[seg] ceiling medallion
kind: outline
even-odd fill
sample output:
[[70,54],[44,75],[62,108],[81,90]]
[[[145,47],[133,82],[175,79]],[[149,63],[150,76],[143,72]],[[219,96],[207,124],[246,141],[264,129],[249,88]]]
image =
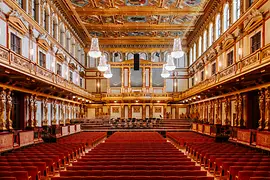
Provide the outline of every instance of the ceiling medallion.
[[127,6],[147,6],[148,4],[148,0],[125,0],[126,7]]

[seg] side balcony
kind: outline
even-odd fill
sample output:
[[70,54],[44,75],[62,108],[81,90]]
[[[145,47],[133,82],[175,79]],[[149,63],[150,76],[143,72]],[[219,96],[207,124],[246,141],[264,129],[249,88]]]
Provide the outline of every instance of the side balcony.
[[[29,83],[35,84],[36,91],[38,87],[38,82],[42,84],[41,88],[42,87],[46,87],[50,88],[56,92],[62,92],[62,94],[79,96],[87,99],[91,99],[92,95],[84,89],[73,83],[54,73],[38,65],[32,61],[18,54],[17,54],[2,46],[0,46],[0,65],[4,70],[4,72],[1,72],[14,79],[15,79],[17,85],[23,88],[28,88],[19,83],[25,83],[21,78],[25,76],[27,80],[32,79]],[[2,86],[8,88],[8,85],[2,84]],[[5,83],[8,84],[10,83]]]

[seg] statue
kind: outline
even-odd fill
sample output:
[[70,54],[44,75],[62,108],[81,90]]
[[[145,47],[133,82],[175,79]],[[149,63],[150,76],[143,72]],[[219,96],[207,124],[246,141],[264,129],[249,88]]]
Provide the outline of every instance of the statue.
[[7,130],[6,127],[5,113],[6,107],[6,92],[3,90],[2,89],[0,96],[0,130]]
[[269,120],[270,116],[270,89],[268,88],[265,92],[266,97],[265,98],[265,114],[266,112],[265,117],[265,129],[268,130],[270,129],[270,120],[269,122],[270,118]]
[[48,126],[48,102],[47,104],[48,100],[47,98],[43,100],[43,106],[44,114],[42,124],[42,126]]
[[10,117],[11,117],[12,102],[11,91],[8,91],[7,96],[7,103],[6,110],[7,116],[6,116],[8,124],[8,129],[12,130],[13,129],[12,125],[13,123]]
[[52,105],[52,125],[56,125],[57,124],[56,115],[57,110],[57,106],[56,102],[53,102]]
[[34,116],[34,99],[32,95],[31,94],[29,101],[29,111],[30,117],[29,115],[28,125],[29,127],[33,127],[32,124],[33,126]]
[[259,127],[257,128],[262,129],[263,127],[264,114],[265,106],[264,102],[265,100],[265,95],[263,90],[261,90],[260,93],[259,102],[260,116],[259,123]]
[[229,105],[230,107],[228,98],[225,99],[225,104],[224,108],[225,112],[225,125],[230,125],[230,123],[228,118],[229,110]]
[[32,127],[36,127],[37,125],[36,115],[37,113],[37,97],[35,96],[33,100],[35,100],[33,102],[34,106],[33,109],[34,107],[33,111],[34,113],[33,114],[34,118],[32,122]]
[[239,114],[238,116],[239,112],[239,97],[240,96],[236,95],[235,110],[236,113],[234,114],[236,114],[234,120],[233,118],[234,124],[234,126],[238,126],[238,120]]
[[69,103],[66,107],[66,113],[67,117],[65,121],[65,125],[66,123],[67,125],[70,124],[69,114],[70,110]]
[[239,119],[239,124],[242,128],[243,125],[244,127],[245,125],[244,121],[242,117],[243,111],[243,104],[242,103],[243,99],[241,93],[239,96],[239,111],[238,116],[239,114],[238,121]]
[[64,125],[64,117],[65,119],[64,114],[65,114],[64,109],[65,109],[64,106],[63,101],[60,105],[60,111],[61,117],[59,121],[60,126],[61,125]]

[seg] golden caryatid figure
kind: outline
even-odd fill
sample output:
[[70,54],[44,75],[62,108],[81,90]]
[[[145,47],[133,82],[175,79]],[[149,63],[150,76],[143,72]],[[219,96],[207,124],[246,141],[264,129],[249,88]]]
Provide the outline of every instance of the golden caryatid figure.
[[48,126],[48,99],[47,98],[43,100],[43,104],[44,114],[42,124],[42,126]]
[[56,102],[53,102],[52,105],[52,125],[57,125],[56,114],[57,109],[57,105]]
[[268,130],[270,129],[270,91],[269,86],[265,92],[265,128],[263,129]]
[[5,115],[6,105],[6,93],[3,89],[0,94],[0,130],[2,131],[7,130],[6,125]]
[[265,95],[263,90],[260,91],[259,102],[260,116],[259,123],[259,127],[257,128],[262,129],[263,127],[264,116],[265,106]]
[[12,130],[13,129],[12,125],[13,127],[13,121],[11,120],[11,116],[12,102],[11,91],[8,91],[7,96],[7,97],[6,113],[8,114],[6,114],[8,125],[8,129]]

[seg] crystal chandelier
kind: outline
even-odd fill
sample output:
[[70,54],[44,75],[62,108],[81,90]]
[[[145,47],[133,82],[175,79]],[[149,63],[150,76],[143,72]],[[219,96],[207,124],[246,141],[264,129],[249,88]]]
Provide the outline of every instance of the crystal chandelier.
[[105,71],[104,76],[106,78],[110,78],[114,75],[111,73],[111,67],[108,63],[107,67],[108,65],[108,69]]
[[176,66],[175,66],[173,57],[169,54],[168,53],[167,60],[167,65],[166,63],[165,68],[167,71],[171,71],[175,70]]
[[91,45],[89,53],[88,53],[90,57],[97,58],[101,56],[101,52],[99,48],[99,43],[98,38],[92,38],[91,41]]
[[177,39],[174,39],[173,51],[171,52],[171,56],[174,58],[179,58],[183,56],[184,54],[183,49],[182,51],[181,39],[179,38],[175,38]]
[[98,70],[104,72],[108,70],[108,66],[106,62],[107,62],[105,54],[104,56],[103,54],[100,58],[99,65],[97,67]]
[[165,69],[166,65],[164,63],[161,75],[162,78],[167,78],[171,75],[170,74],[168,71],[167,69],[166,71],[166,67]]

